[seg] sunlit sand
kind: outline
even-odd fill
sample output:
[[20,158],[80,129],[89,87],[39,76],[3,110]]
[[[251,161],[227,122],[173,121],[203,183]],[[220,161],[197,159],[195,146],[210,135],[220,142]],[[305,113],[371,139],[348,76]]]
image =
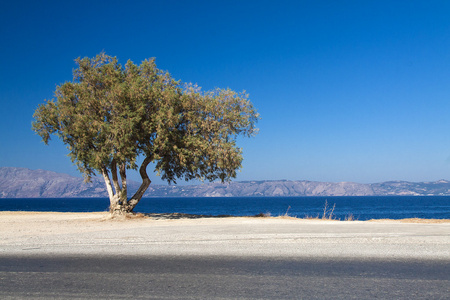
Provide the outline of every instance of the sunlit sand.
[[25,212],[0,212],[0,255],[7,255],[126,255],[187,255],[191,256],[206,255],[214,255],[248,257],[296,257],[317,258],[321,257],[338,258],[381,258],[394,259],[401,258],[450,260],[450,220],[425,220],[415,219],[405,220],[345,221],[299,219],[288,217],[263,218],[249,217],[198,218],[194,216],[170,215],[140,215],[129,218],[111,220],[107,212],[80,213]]

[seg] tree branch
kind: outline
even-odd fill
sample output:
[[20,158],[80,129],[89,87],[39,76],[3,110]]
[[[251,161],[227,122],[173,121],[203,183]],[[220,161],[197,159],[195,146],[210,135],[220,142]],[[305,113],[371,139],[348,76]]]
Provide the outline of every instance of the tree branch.
[[107,190],[111,204],[113,204],[114,194],[111,183],[108,172],[109,171],[105,168],[107,167],[102,167],[101,172],[102,170],[102,175],[103,175]]
[[143,182],[142,183],[138,190],[128,202],[128,211],[131,211],[138,203],[147,189],[151,182],[147,174],[146,169],[148,165],[151,161],[151,157],[146,157],[143,162],[139,170],[139,172],[141,176]]
[[121,196],[120,196],[122,204],[125,205],[127,204],[127,186],[126,173],[126,169],[125,164],[120,164],[119,169],[119,173],[121,178],[122,188],[121,192]]
[[112,178],[116,195],[120,200],[121,197],[121,188],[119,184],[117,172],[117,164],[114,158],[111,163],[111,170]]

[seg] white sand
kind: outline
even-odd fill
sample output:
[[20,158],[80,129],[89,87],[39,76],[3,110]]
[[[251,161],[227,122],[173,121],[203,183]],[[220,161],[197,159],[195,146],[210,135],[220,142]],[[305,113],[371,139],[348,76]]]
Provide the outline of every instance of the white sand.
[[348,222],[294,219],[290,218],[218,218],[159,220],[144,218],[121,220],[110,220],[107,213],[78,213],[0,212],[0,255],[169,255],[219,255],[244,257],[261,256],[275,257],[342,258],[435,259],[450,260],[450,223],[406,223],[386,220],[375,222],[364,222],[358,221]]

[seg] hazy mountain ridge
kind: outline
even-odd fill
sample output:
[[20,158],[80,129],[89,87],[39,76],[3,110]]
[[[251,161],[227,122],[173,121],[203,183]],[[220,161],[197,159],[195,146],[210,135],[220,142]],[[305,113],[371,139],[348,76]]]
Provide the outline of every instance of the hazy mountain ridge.
[[66,174],[53,172],[44,170],[31,170],[23,168],[18,168],[2,167],[0,170],[0,198],[25,198],[48,197],[90,197],[90,195],[95,195],[92,197],[102,197],[107,196],[105,186],[99,179],[94,178],[91,183],[84,183],[83,178],[74,177]]
[[[434,182],[418,182],[392,181],[370,184],[363,184],[351,182],[326,182],[304,181],[274,180],[276,181],[241,181],[224,184],[218,183],[207,183],[198,185],[180,186],[151,185],[143,197],[232,197],[255,196],[349,196],[404,195],[450,195],[450,182],[446,180],[441,180]],[[46,197],[50,198],[89,197],[107,197],[105,185],[102,178],[93,178],[92,183],[84,183],[83,179],[65,174],[42,170],[31,170],[23,168],[0,167],[0,198],[33,198]],[[137,190],[139,183],[131,181],[128,183],[130,194]]]

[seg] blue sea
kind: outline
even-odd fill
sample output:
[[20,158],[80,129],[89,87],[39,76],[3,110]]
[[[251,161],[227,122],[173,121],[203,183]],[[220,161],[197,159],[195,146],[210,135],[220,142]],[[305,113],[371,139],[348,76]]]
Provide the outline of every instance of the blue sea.
[[[150,213],[180,213],[206,215],[252,216],[263,213],[273,216],[287,215],[301,218],[323,216],[325,203],[328,205],[328,213],[334,207],[332,214],[334,218],[342,220],[351,215],[356,220],[417,218],[450,219],[450,196],[361,196],[355,197],[348,196],[344,197],[216,197],[201,197],[189,198],[179,197],[143,198],[135,208],[135,212]],[[108,211],[109,199],[105,198],[34,198],[20,199],[0,199],[0,211],[42,211],[65,212],[85,212]]]

